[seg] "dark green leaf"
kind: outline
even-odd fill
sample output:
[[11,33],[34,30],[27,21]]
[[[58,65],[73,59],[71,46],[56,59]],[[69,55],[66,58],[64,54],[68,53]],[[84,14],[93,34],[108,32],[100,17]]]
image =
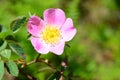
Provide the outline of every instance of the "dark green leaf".
[[11,50],[9,49],[5,49],[1,51],[0,54],[2,56],[9,59],[11,55]]
[[60,72],[58,71],[56,72],[49,77],[48,80],[59,80],[61,76]]
[[1,80],[4,74],[4,62],[2,61],[0,61],[0,80]]
[[0,23],[0,33],[2,30],[2,25]]
[[13,32],[15,32],[16,31],[26,23],[27,19],[26,17],[22,17],[24,18],[20,18],[13,21],[10,26]]
[[3,39],[8,35],[12,35],[13,33],[11,30],[7,29],[7,30],[0,33],[0,38]]
[[4,41],[1,37],[0,39],[0,46],[2,46],[4,42]]
[[9,60],[7,64],[7,66],[8,72],[14,76],[18,76],[19,72],[18,67],[14,61],[10,60]]
[[0,51],[6,48],[7,44],[7,42],[2,40],[0,40]]
[[16,39],[11,35],[7,35],[5,38],[5,40],[9,40],[16,41]]
[[9,45],[13,52],[15,53],[22,58],[25,58],[25,56],[23,48],[17,44],[11,43]]

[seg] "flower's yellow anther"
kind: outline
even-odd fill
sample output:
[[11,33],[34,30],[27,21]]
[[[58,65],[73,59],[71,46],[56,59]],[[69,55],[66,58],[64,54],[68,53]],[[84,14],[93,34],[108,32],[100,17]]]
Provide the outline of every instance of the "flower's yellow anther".
[[43,39],[45,43],[50,44],[56,44],[59,40],[61,37],[61,33],[59,29],[57,28],[59,27],[48,26],[46,27],[45,27],[41,33],[42,37],[42,39]]

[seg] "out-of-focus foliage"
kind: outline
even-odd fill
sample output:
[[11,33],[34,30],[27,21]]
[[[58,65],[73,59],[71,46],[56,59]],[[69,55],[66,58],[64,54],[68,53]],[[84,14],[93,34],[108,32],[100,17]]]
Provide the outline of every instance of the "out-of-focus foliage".
[[17,66],[15,62],[11,60],[10,60],[5,64],[7,64],[7,68],[10,74],[17,77],[19,73],[18,67]]
[[[13,35],[12,31],[7,31],[5,30],[10,30],[10,23],[14,20],[19,16],[21,17],[26,16],[28,19],[31,13],[31,15],[35,14],[41,17],[43,17],[43,13],[45,9],[50,8],[59,8],[63,9],[66,13],[66,16],[72,18],[74,22],[74,25],[77,29],[77,34],[73,40],[67,43],[71,46],[69,47],[65,47],[65,50],[63,55],[59,56],[57,56],[51,53],[43,55],[41,55],[41,58],[44,58],[50,62],[54,66],[59,70],[60,70],[60,64],[67,56],[68,62],[68,66],[64,74],[68,76],[68,80],[119,80],[120,78],[120,0],[0,0],[0,32],[4,32],[0,34],[0,38],[5,37],[11,38],[13,40],[17,41],[20,46],[24,49],[26,57],[26,61],[29,62],[33,60],[37,55],[36,51],[33,48],[29,40],[28,41],[28,36],[29,36],[26,29],[26,25],[23,25],[19,31],[15,33],[14,34],[13,39],[9,34]],[[35,63],[22,69],[25,71],[31,75],[32,75],[40,80],[47,80],[51,75],[54,71],[44,64],[40,63]],[[9,77],[7,72],[4,76],[3,80],[13,79],[14,78],[9,75]],[[21,73],[17,79],[18,80],[27,80],[25,76]],[[11,59],[15,60],[18,58],[12,51],[11,55],[12,53]],[[0,39],[0,47],[3,43]]]
[[1,80],[4,74],[4,62],[2,61],[0,61],[0,69],[1,67],[0,74],[0,80]]

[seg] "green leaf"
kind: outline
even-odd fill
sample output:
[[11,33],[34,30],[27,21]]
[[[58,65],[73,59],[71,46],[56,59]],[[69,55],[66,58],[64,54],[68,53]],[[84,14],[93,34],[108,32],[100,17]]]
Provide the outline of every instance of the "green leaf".
[[0,46],[2,46],[4,42],[3,38],[0,38]]
[[7,42],[0,39],[0,51],[6,48],[7,44]]
[[23,48],[17,44],[11,43],[9,45],[13,52],[15,53],[22,58],[25,58],[25,56]]
[[0,32],[2,32],[2,27],[3,27],[0,23]]
[[4,39],[6,36],[11,35],[14,33],[10,30],[8,28],[6,31],[2,31],[0,34],[0,38]]
[[2,61],[0,61],[0,80],[2,80],[2,78],[4,74],[4,62]]
[[56,72],[49,77],[48,80],[59,80],[61,76],[60,72],[58,71]]
[[7,68],[9,73],[12,74],[12,75],[17,77],[19,73],[18,67],[14,61],[10,60],[9,60],[7,64]]
[[20,18],[13,21],[10,26],[13,32],[15,32],[19,30],[20,28],[21,27],[26,23],[27,19],[26,17],[22,17],[24,18]]
[[1,51],[0,54],[2,56],[9,59],[11,55],[11,50],[9,49],[5,49]]
[[11,35],[7,35],[5,38],[5,40],[9,40],[14,41],[16,42],[17,40]]

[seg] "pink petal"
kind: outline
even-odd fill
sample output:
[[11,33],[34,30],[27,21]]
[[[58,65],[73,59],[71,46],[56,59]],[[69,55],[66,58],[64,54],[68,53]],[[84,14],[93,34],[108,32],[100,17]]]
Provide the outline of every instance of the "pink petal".
[[74,37],[76,33],[76,29],[74,28],[72,19],[71,18],[67,18],[66,22],[64,24],[61,29],[63,38],[65,41],[69,41],[70,40]]
[[51,47],[50,51],[54,53],[54,54],[61,55],[62,54],[64,50],[65,43],[66,42],[62,41],[60,42],[52,47]]
[[60,9],[54,9],[53,8],[45,10],[44,15],[44,19],[47,24],[54,25],[58,25],[56,26],[60,27],[64,24],[66,17],[65,18],[65,13]]
[[28,32],[34,36],[38,37],[40,34],[40,30],[44,27],[44,23],[43,20],[36,16],[31,16],[28,22],[27,29],[28,27]]
[[32,45],[33,45],[35,50],[39,53],[43,54],[47,54],[49,51],[49,47],[47,46],[43,43],[42,42],[39,38],[30,37],[32,38],[30,38]]

